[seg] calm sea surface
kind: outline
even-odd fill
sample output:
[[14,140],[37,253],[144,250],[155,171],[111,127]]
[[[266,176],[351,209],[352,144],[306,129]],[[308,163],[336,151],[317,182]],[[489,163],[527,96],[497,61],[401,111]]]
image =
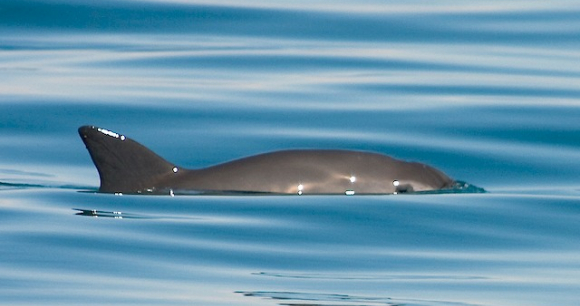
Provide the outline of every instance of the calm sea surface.
[[[8,0],[0,2],[0,305],[241,305],[364,306],[387,305],[432,306],[511,306],[580,305],[580,4],[576,1],[272,1],[189,0],[155,1]],[[101,126],[134,138],[175,164],[195,168],[273,150],[303,148],[368,150],[433,165],[451,176],[485,188],[489,193],[364,196],[119,196],[97,193],[99,177],[76,129],[86,124]]]

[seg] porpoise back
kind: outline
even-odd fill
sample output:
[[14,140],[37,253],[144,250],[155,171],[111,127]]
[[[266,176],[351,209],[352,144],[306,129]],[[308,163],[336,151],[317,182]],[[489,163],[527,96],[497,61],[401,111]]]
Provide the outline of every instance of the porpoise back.
[[201,169],[185,169],[167,161],[142,145],[127,137],[109,130],[93,126],[84,126],[79,128],[79,132],[99,173],[101,183],[98,191],[108,193],[161,194],[178,192],[227,193],[235,192],[247,193],[296,194],[300,195],[317,194],[385,194],[428,191],[447,189],[455,185],[455,181],[442,172],[430,166],[420,163],[403,161],[381,154],[369,152],[342,150],[291,150],[271,152],[247,157]]

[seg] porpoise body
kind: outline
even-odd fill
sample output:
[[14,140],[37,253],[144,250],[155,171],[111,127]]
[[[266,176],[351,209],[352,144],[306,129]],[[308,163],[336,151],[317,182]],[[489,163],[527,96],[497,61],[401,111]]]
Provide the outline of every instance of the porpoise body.
[[361,151],[339,150],[290,150],[271,152],[243,158],[200,169],[186,169],[169,162],[137,142],[123,135],[96,126],[81,126],[78,131],[87,148],[100,176],[100,192],[109,193],[153,194],[164,194],[182,191],[217,193],[239,192],[306,195],[313,194],[386,194],[440,190],[454,187],[457,183],[441,171],[422,163],[402,161],[382,154]]

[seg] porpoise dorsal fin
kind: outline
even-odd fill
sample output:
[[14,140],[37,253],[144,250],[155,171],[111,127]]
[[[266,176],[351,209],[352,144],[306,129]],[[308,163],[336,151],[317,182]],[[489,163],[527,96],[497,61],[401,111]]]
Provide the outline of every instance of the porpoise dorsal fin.
[[101,128],[93,126],[81,126],[78,131],[89,152],[92,159],[98,171],[101,183],[99,192],[122,193],[137,193],[148,190],[155,189],[155,184],[160,178],[174,174],[178,169],[175,165],[170,163],[161,157],[137,142],[117,133]]

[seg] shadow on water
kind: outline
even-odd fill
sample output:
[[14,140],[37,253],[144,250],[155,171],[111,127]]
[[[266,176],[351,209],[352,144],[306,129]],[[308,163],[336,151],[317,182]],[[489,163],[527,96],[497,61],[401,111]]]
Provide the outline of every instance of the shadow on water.
[[3,190],[23,189],[32,188],[45,188],[47,187],[39,184],[32,184],[16,183],[0,182],[0,191]]
[[345,276],[347,275],[303,274],[280,273],[264,272],[260,272],[258,273],[252,273],[252,275],[270,277],[278,278],[301,279],[326,280],[485,280],[490,278],[479,276],[467,276],[445,275],[375,275],[371,276],[367,275],[353,275]]
[[261,291],[238,291],[234,292],[249,297],[254,297],[274,300],[279,301],[278,305],[289,306],[316,306],[320,305],[333,306],[358,306],[387,305],[394,306],[398,305],[415,306],[473,306],[477,304],[472,304],[444,301],[422,300],[384,297],[358,296],[343,294],[306,293],[302,292],[283,292]]
[[95,217],[121,219],[151,219],[153,218],[141,215],[129,213],[125,213],[120,211],[107,211],[87,209],[73,208],[73,210],[77,211],[76,215],[79,216]]
[[79,190],[83,190],[87,192],[94,192],[98,189],[88,186],[66,185],[50,185],[40,184],[22,183],[18,183],[4,182],[0,181],[0,191],[4,190],[25,189],[47,188],[52,189],[62,189]]

